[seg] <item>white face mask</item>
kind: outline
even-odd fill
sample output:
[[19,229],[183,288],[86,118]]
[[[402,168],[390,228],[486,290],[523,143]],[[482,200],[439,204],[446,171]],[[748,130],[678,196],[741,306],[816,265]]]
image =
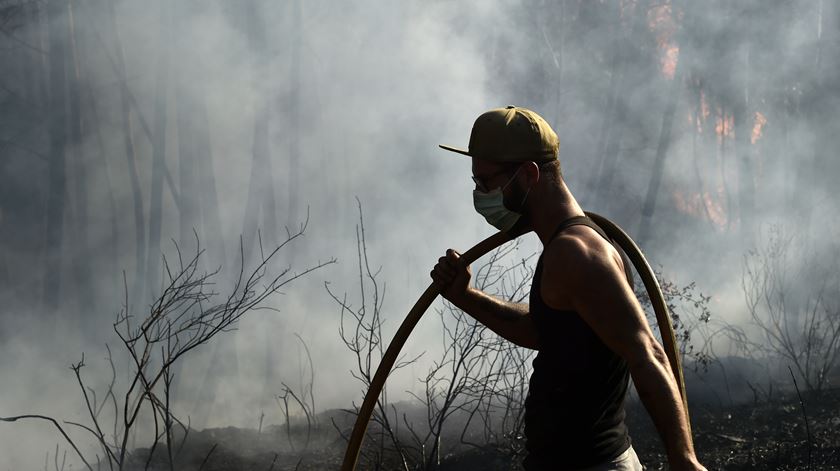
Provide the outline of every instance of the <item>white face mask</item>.
[[501,231],[509,231],[522,215],[506,208],[503,203],[503,196],[501,188],[497,188],[487,193],[476,190],[473,191],[473,198],[475,210],[485,218],[487,222]]
[[[518,168],[511,178],[503,187],[499,187],[488,192],[483,192],[477,189],[473,191],[474,209],[485,218],[487,222],[501,231],[506,232],[510,230],[520,218],[521,214],[509,209],[504,205],[503,198],[503,190],[512,182],[519,170]],[[524,204],[530,190],[529,187],[520,205]]]

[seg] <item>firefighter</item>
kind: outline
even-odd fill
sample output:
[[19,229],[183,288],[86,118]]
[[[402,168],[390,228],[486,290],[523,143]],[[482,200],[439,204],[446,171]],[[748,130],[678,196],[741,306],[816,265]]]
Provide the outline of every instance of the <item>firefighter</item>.
[[695,454],[679,389],[663,348],[653,334],[633,290],[629,263],[595,223],[586,216],[565,182],[560,164],[558,136],[541,116],[527,109],[511,106],[488,111],[475,119],[467,150],[440,145],[446,149],[472,158],[473,206],[490,224],[503,232],[523,223],[535,231],[544,248],[536,266],[528,303],[512,303],[489,295],[470,285],[471,271],[456,251],[449,248],[430,273],[433,281],[446,299],[506,339],[522,347],[538,350],[525,404],[524,427],[527,453],[522,464],[526,470],[642,470],[625,425],[624,403],[630,376],[664,443],[671,470],[704,470]]

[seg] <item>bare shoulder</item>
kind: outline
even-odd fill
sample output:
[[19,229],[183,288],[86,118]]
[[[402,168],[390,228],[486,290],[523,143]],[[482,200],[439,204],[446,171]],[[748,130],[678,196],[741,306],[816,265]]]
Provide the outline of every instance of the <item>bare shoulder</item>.
[[543,253],[543,260],[547,271],[554,272],[573,272],[585,269],[587,264],[598,263],[612,264],[618,262],[618,268],[621,268],[621,257],[613,246],[593,229],[587,226],[579,225],[570,227],[564,231],[547,244]]
[[586,226],[572,226],[560,234],[546,245],[543,254],[543,284],[541,294],[545,302],[553,308],[562,309],[570,308],[573,304],[572,294],[585,290],[597,290],[603,283],[622,278],[624,274],[623,265],[620,255],[614,247],[594,230]]
[[656,343],[641,307],[629,283],[625,278],[622,260],[615,247],[590,228],[586,227],[593,234],[587,234],[575,226],[575,230],[565,231],[547,245],[543,255],[543,276],[540,291],[546,304],[554,308],[574,310],[605,344],[629,363],[631,368],[649,361],[650,346]]

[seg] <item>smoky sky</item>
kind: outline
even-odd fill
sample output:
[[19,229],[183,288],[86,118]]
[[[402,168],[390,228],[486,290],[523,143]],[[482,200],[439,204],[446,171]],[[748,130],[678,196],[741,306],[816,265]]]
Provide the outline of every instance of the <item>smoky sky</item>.
[[[50,16],[42,2],[33,2],[6,23],[2,50],[0,210],[2,282],[2,415],[37,412],[77,421],[85,412],[69,364],[85,354],[91,386],[103,388],[109,377],[104,345],[118,346],[111,327],[127,286],[134,315],[142,315],[156,286],[132,294],[138,265],[134,219],[135,198],[126,154],[118,57],[123,55],[143,216],[149,222],[153,189],[153,136],[165,132],[164,161],[175,188],[201,166],[214,176],[220,230],[210,231],[203,214],[194,228],[211,267],[225,264],[216,288],[224,294],[239,260],[240,239],[272,247],[309,216],[305,236],[280,252],[275,266],[299,270],[334,257],[338,261],[296,281],[268,302],[273,309],[249,313],[237,327],[184,359],[178,408],[198,426],[256,427],[262,411],[268,424],[283,421],[270,396],[285,383],[299,384],[306,362],[297,333],[313,352],[317,406],[322,410],[361,402],[363,387],[348,374],[354,363],[338,337],[339,308],[323,286],[359,305],[358,232],[361,204],[369,261],[384,291],[383,312],[387,340],[430,281],[428,273],[447,247],[464,251],[494,231],[472,208],[469,158],[439,150],[440,143],[466,147],[473,119],[486,110],[511,104],[536,110],[558,131],[564,179],[583,207],[611,218],[640,240],[644,252],[669,280],[694,283],[712,298],[712,315],[731,322],[747,322],[740,287],[743,253],[761,243],[770,224],[782,224],[816,255],[837,246],[836,143],[838,8],[828,1],[615,2],[512,0],[460,2],[291,1],[115,2],[115,32],[103,1],[71,1],[81,99],[81,140],[66,156],[67,181],[60,263],[47,267],[43,253],[49,174],[48,31],[68,10]],[[59,437],[46,424],[32,423],[0,426],[0,463],[10,470],[38,466]],[[392,399],[405,399],[441,347],[440,320],[431,310],[408,342],[407,352],[428,351],[423,360],[388,381]],[[172,260],[176,241],[184,252],[195,251],[193,234],[179,226],[179,205],[167,181],[160,192],[160,251]],[[59,310],[45,313],[40,299],[46,270],[60,273]],[[199,139],[206,143],[191,167],[180,166],[181,144]],[[531,234],[511,256],[515,260],[542,250]],[[662,169],[652,213],[643,214],[655,169]],[[251,187],[261,209],[250,227],[246,215]],[[216,390],[214,404],[197,404],[201,387]],[[92,279],[89,297],[76,292],[78,275]],[[207,202],[212,193],[204,185],[184,197]],[[205,123],[206,136],[184,132],[190,123]],[[87,240],[82,247],[75,222],[83,214]],[[255,151],[267,157],[254,172]]]

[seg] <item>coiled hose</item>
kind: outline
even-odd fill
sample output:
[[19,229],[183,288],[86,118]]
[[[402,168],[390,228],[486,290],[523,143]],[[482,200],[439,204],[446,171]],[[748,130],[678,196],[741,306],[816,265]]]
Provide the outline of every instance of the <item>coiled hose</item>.
[[[650,266],[637,245],[621,228],[606,218],[586,210],[585,214],[604,230],[608,237],[616,242],[628,256],[642,279],[654,310],[665,350],[680,391],[684,407],[689,434],[691,436],[690,424],[685,386],[678,347],[667,305],[658,282]],[[412,308],[397,331],[382,358],[358,413],[346,450],[341,471],[351,471],[355,469],[362,444],[371,415],[387,379],[405,342],[419,320],[439,294],[438,288],[432,283],[421,296]],[[461,255],[464,264],[470,264],[494,249],[529,231],[524,228],[515,228],[508,232],[499,232],[482,241]]]

